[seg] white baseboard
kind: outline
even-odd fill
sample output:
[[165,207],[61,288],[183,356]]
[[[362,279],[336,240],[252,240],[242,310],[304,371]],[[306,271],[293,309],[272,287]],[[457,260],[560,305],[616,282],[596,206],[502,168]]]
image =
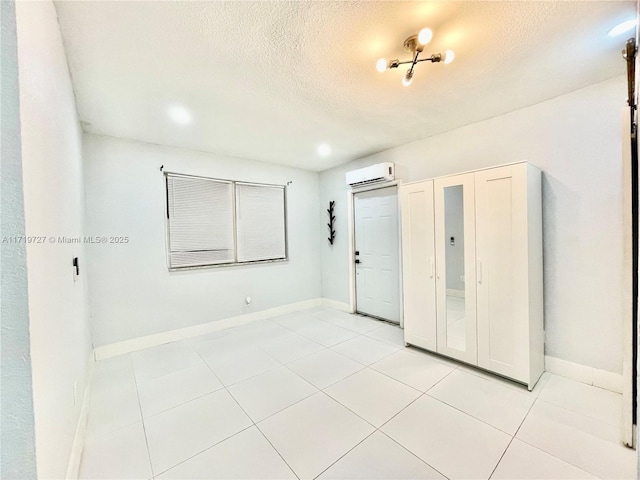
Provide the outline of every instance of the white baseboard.
[[562,376],[590,385],[617,393],[622,393],[623,387],[623,378],[621,374],[606,371],[590,367],[549,356],[545,356],[545,370],[549,372]]
[[335,309],[341,311],[349,313],[352,313],[349,304],[331,299],[326,298],[322,298],[322,306]]
[[260,311],[228,318],[193,326],[169,331],[97,347],[94,351],[96,361],[131,352],[167,343],[218,331],[238,326],[255,321],[266,319],[276,316],[316,307],[323,305],[323,299],[317,298],[276,307]]
[[66,476],[66,480],[74,480],[78,478],[83,450],[85,441],[90,403],[91,388],[95,363],[93,354],[88,360],[84,375],[83,382],[84,389],[82,399],[82,404],[67,468]]

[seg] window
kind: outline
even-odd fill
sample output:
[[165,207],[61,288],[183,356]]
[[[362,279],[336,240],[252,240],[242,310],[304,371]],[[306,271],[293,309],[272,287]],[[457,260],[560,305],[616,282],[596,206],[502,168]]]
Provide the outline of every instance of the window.
[[237,241],[237,262],[243,262],[286,258],[285,237],[284,188],[261,185],[236,183],[236,219]]
[[166,173],[165,177],[166,187],[168,264],[170,269],[206,266],[239,264],[287,259],[286,228],[286,194],[284,186],[246,183]]

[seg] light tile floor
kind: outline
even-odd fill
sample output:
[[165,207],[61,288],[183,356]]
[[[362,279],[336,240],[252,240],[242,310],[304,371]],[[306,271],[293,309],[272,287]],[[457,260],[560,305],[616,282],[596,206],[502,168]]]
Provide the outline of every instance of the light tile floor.
[[413,348],[405,348],[401,329],[383,322],[321,307],[116,357],[96,363],[85,448],[80,473],[82,478],[125,479],[442,479],[522,479],[635,478],[636,454],[620,442],[620,395],[545,373],[532,393],[517,384]]

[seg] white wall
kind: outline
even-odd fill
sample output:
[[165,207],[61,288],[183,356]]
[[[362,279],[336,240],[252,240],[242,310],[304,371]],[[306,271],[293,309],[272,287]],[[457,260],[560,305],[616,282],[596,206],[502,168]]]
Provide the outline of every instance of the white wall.
[[[90,305],[95,347],[99,346],[320,297],[320,268],[318,212],[318,174],[258,162],[93,135],[85,135],[87,210],[87,233],[96,236],[129,236],[129,243],[117,245],[93,245],[89,247]],[[161,165],[168,171],[226,179],[281,184],[293,181],[287,192],[289,262],[232,266],[173,272],[169,272],[166,265],[165,232],[165,188]],[[251,296],[254,300],[248,308],[244,303],[245,296]]]
[[[36,478],[35,441],[29,327],[26,244],[22,242],[13,243],[0,242],[0,401],[0,479]],[[2,76],[0,83],[0,194],[0,239],[25,237],[21,151],[17,44],[15,6],[14,1],[1,1],[0,6],[0,71]]]
[[[84,374],[91,352],[91,344],[87,311],[85,272],[74,282],[72,258],[79,255],[81,263],[86,259],[81,245],[58,244],[57,236],[76,236],[82,233],[84,195],[83,190],[81,132],[77,116],[73,91],[53,2],[16,2],[17,22],[26,236],[45,236],[45,244],[27,244],[28,285],[37,461],[39,478],[60,478],[65,476],[81,406]],[[74,399],[75,381],[78,399]]]
[[412,181],[500,164],[526,160],[543,170],[543,198],[546,354],[573,362],[617,373],[621,372],[622,356],[621,280],[622,274],[622,222],[621,109],[626,105],[626,78],[621,76],[527,108],[382,152],[321,173],[320,178],[320,204],[336,199],[337,238],[333,248],[322,243],[322,285],[324,297],[347,303],[349,299],[345,171],[385,161],[394,162],[406,175],[405,181]]

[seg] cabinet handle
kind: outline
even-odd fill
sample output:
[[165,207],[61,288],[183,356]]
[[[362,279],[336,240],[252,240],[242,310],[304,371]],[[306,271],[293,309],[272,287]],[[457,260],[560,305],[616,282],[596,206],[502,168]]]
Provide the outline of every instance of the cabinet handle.
[[434,258],[432,255],[430,258],[430,278],[433,278],[434,276]]
[[482,262],[480,259],[478,262],[478,283],[482,284]]

